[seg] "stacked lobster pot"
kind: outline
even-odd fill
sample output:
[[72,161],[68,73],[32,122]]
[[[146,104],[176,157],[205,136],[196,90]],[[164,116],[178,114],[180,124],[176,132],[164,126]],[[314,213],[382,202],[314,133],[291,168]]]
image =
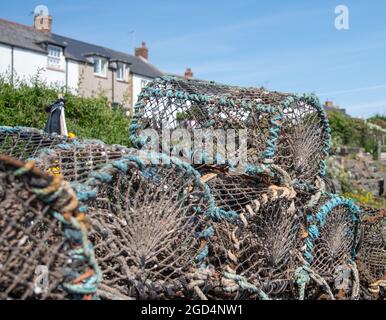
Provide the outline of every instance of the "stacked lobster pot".
[[[376,299],[384,297],[385,264],[384,213],[361,208],[334,193],[325,176],[325,159],[328,154],[330,134],[327,118],[316,96],[286,94],[254,88],[240,88],[202,81],[171,77],[164,77],[155,80],[142,90],[133,116],[130,133],[134,149],[93,140],[71,140],[30,128],[0,127],[0,153],[9,155],[0,159],[1,188],[0,193],[0,214],[0,285],[5,298],[39,298],[170,299]],[[36,277],[36,267],[48,266],[49,289]],[[206,147],[211,139],[217,142]]]
[[35,156],[37,152],[44,148],[49,148],[69,141],[66,137],[55,134],[50,134],[38,129],[27,127],[18,127],[0,126],[0,154],[6,154],[17,159],[25,159]]
[[[143,152],[117,145],[107,145],[100,141],[92,140],[68,140],[48,147],[43,144],[27,154],[20,148],[21,152],[12,155],[27,161],[22,162],[13,158],[9,160],[17,163],[22,173],[39,172],[54,181],[66,180],[66,185],[76,200],[72,207],[76,212],[80,212],[88,227],[87,235],[82,237],[82,241],[87,241],[88,251],[93,257],[98,278],[88,269],[86,275],[80,275],[76,278],[73,286],[69,287],[64,280],[68,281],[66,273],[53,284],[53,289],[62,288],[62,295],[31,295],[30,292],[13,297],[18,299],[27,298],[86,298],[95,296],[105,299],[127,299],[206,298],[200,288],[213,270],[207,267],[208,240],[213,232],[207,213],[215,210],[213,197],[208,187],[201,182],[199,173],[189,165],[177,159],[149,152]],[[40,222],[40,228],[50,230],[49,219],[61,217],[54,210],[41,208],[48,219]],[[14,230],[15,222],[10,221],[10,226],[4,225],[7,229],[0,229],[0,235],[4,232],[19,232],[29,234],[28,225],[18,227]],[[36,280],[33,273],[26,272],[25,285],[34,288]],[[0,272],[13,268],[13,262],[5,255]],[[46,199],[62,198],[62,194],[52,187]],[[46,243],[47,251],[41,253],[41,259],[51,259],[51,243]],[[4,154],[11,151],[11,144],[2,144]],[[7,206],[10,195],[6,194],[2,203]],[[92,294],[80,295],[85,286]],[[5,129],[0,135],[9,136],[9,128]],[[9,286],[8,282],[0,278],[0,285]],[[40,131],[42,139],[49,140],[49,136]],[[55,271],[49,266],[47,272],[56,276]],[[2,240],[0,243],[7,249],[9,244]],[[15,143],[23,144],[15,135]],[[74,232],[66,231],[65,235],[72,236]],[[80,248],[73,252],[80,255]],[[30,249],[29,238],[25,239]],[[20,211],[17,216],[22,216],[24,212]],[[33,129],[25,128],[29,133]],[[8,275],[11,279],[16,275]],[[20,186],[21,190],[28,187]],[[31,223],[35,223],[34,216]]]
[[[314,95],[285,94],[256,88],[244,88],[222,85],[210,82],[173,77],[163,77],[152,82],[142,91],[136,105],[130,132],[133,145],[139,149],[159,147],[163,153],[179,156],[190,162],[201,175],[201,180],[211,191],[217,211],[215,216],[209,216],[213,223],[213,235],[210,242],[208,256],[209,263],[216,271],[206,282],[204,293],[210,299],[236,298],[255,299],[355,299],[359,297],[360,286],[357,266],[355,261],[361,233],[361,209],[351,201],[333,194],[326,175],[326,160],[330,145],[330,130],[325,112]],[[210,145],[209,149],[202,148],[201,137],[207,140],[226,141],[225,145]],[[186,131],[193,136],[193,144],[186,140]],[[236,142],[229,147],[229,131]],[[217,133],[221,130],[226,130],[226,139]],[[201,134],[197,140],[196,132]]]
[[207,278],[211,270],[204,267],[208,249],[207,242],[211,234],[210,220],[203,212],[208,212],[211,195],[201,182],[198,173],[189,165],[176,158],[169,158],[160,154],[140,151],[119,146],[109,146],[99,142],[75,142],[49,149],[41,150],[35,160],[36,165],[43,169],[63,176],[70,181],[84,210],[87,210],[89,225],[89,240],[94,245],[95,257],[101,270],[102,278],[97,291],[99,298],[125,300],[140,299],[192,298],[198,294],[203,296],[200,287],[202,277]]

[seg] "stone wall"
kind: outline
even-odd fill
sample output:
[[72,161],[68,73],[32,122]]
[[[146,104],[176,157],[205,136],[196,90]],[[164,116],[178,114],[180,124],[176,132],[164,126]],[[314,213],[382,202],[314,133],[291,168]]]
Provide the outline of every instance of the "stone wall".
[[351,184],[354,189],[368,191],[377,196],[386,196],[386,166],[381,162],[372,160],[371,155],[358,148],[343,148],[340,150],[335,150],[335,155],[333,155],[328,159],[329,173],[338,192],[340,192],[345,188],[344,184],[347,183]]

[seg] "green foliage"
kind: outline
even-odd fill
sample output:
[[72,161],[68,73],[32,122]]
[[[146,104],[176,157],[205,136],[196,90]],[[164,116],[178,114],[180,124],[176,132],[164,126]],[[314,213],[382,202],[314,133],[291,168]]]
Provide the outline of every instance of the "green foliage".
[[378,114],[368,119],[368,121],[373,123],[385,129],[386,129],[386,115],[380,115]]
[[360,204],[363,204],[371,207],[378,208],[386,208],[386,200],[383,198],[374,196],[371,192],[366,191],[362,190],[355,190],[357,191],[344,193],[345,198],[350,198],[354,200]]
[[335,160],[331,157],[327,158],[327,173],[330,178],[336,180],[340,185],[343,193],[346,193],[355,191],[354,184],[353,186],[353,181],[350,179],[349,174],[343,167],[337,165]]
[[331,129],[332,139],[334,147],[341,146],[346,146],[359,147],[364,148],[366,152],[369,152],[375,156],[377,152],[377,140],[376,136],[373,131],[366,124],[362,119],[358,119],[349,117],[339,112],[335,111],[328,111],[328,116]]
[[4,76],[0,76],[0,125],[15,126],[25,126],[43,129],[48,118],[48,113],[44,110],[57,99],[59,93],[63,93],[66,100],[66,119],[68,130],[81,138],[90,138],[99,139],[107,143],[116,144],[129,145],[128,130],[130,119],[126,117],[122,108],[111,108],[107,98],[101,94],[90,98],[85,98],[77,96],[69,92],[65,92],[64,88],[49,86],[40,80],[39,73],[36,76],[28,81],[17,79],[14,80],[14,85],[11,85],[8,78]]

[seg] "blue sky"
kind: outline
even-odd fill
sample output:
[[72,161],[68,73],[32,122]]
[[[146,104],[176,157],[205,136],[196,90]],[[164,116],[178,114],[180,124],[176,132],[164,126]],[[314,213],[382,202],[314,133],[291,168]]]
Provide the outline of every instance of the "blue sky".
[[[269,89],[290,92],[316,92],[322,101],[328,98],[347,110],[351,115],[366,117],[376,113],[386,114],[386,0],[355,0],[271,1],[245,0],[231,1],[221,0],[160,0],[134,1],[112,0],[108,1],[90,0],[44,0],[40,1],[26,0],[0,1],[0,17],[26,24],[32,24],[32,18],[29,14],[38,3],[47,5],[54,19],[53,28],[55,33],[133,53],[131,30],[135,32],[135,46],[139,45],[142,40],[146,41],[150,50],[150,61],[164,71],[182,74],[187,67],[191,67],[196,77],[204,79],[245,86],[265,86]],[[334,26],[335,17],[334,8],[342,3],[349,8],[350,30],[337,30]]]

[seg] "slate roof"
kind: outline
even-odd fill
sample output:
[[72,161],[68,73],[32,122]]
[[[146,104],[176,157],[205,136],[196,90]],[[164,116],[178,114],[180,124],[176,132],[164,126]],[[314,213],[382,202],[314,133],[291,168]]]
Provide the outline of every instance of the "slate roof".
[[126,53],[114,50],[101,46],[92,44],[55,34],[46,33],[37,31],[32,27],[24,25],[14,22],[0,19],[0,42],[9,45],[31,50],[42,53],[47,53],[45,46],[41,43],[48,43],[57,45],[65,48],[64,53],[67,58],[86,63],[88,54],[99,54],[112,60],[124,61],[130,64],[130,69],[132,73],[151,78],[162,76],[164,74],[150,63],[145,60]]

